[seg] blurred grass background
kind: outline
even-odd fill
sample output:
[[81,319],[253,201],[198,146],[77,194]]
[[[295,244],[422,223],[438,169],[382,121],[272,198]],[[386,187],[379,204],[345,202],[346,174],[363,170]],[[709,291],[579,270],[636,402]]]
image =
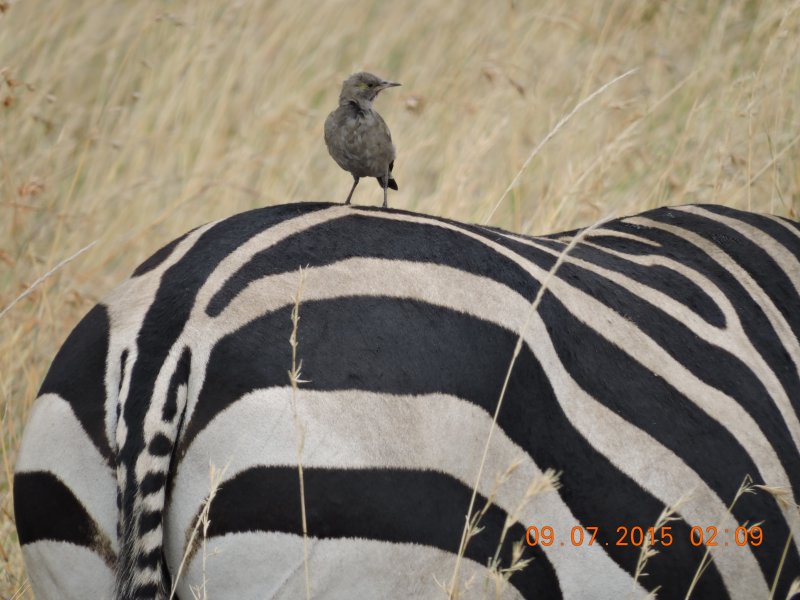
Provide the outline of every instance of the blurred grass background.
[[[306,0],[125,2],[106,0],[0,2],[0,311],[42,274],[92,241],[97,245],[54,275],[0,319],[0,597],[25,596],[25,574],[13,526],[11,475],[23,424],[51,358],[80,317],[157,248],[194,226],[254,207],[297,201],[343,201],[352,179],[329,158],[321,137],[324,118],[336,105],[341,81],[354,70],[369,70],[404,85],[382,94],[375,104],[391,128],[398,152],[395,174],[401,190],[390,195],[390,206],[470,221],[484,221],[540,140],[582,99],[624,71],[639,69],[588,103],[536,154],[489,223],[529,235],[574,228],[610,214],[623,215],[666,204],[711,202],[798,218],[800,203],[800,2],[743,0],[568,0],[475,2],[311,1]],[[363,184],[353,197],[357,204],[380,204],[379,186]]]

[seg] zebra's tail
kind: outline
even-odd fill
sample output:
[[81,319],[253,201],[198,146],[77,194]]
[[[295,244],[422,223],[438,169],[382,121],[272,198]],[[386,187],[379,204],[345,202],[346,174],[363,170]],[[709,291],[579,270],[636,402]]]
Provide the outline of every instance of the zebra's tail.
[[[128,399],[123,405],[117,429],[119,448],[117,472],[117,500],[119,512],[118,532],[120,547],[116,578],[116,598],[123,600],[160,600],[166,598],[172,585],[170,574],[166,566],[163,548],[164,536],[164,517],[167,498],[169,475],[185,413],[188,380],[192,353],[185,347],[179,357],[169,357],[167,366],[172,372],[165,394],[158,394],[158,385],[153,385],[154,392],[143,396],[135,389],[137,381],[132,381]],[[136,401],[143,397],[149,398],[148,402]]]

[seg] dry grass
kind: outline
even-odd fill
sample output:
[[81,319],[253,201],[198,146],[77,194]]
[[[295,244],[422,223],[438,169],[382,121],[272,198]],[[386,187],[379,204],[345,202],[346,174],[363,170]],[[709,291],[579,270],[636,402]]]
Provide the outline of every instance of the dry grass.
[[199,545],[202,550],[202,581],[199,586],[190,588],[195,600],[207,600],[207,588],[206,568],[208,556],[207,547],[208,531],[210,527],[210,515],[211,505],[215,498],[225,477],[225,473],[228,467],[227,463],[220,471],[213,463],[209,465],[209,492],[203,503],[187,542],[184,554],[173,580],[168,600],[173,600],[177,591],[177,588],[183,574],[184,569]]
[[[661,551],[655,548],[657,547],[652,535],[645,535],[643,543],[641,547],[634,574],[633,583],[629,599],[635,599],[636,583],[645,583],[640,580],[645,579],[648,575],[645,569],[649,561],[657,556]],[[660,531],[669,523],[680,518],[675,516],[681,506],[689,500],[691,493],[685,493],[672,504],[665,506],[652,527],[653,532]],[[657,598],[658,591],[660,590],[660,585],[649,592],[647,598]]]
[[[706,545],[704,553],[700,563],[698,566],[684,600],[689,600],[700,578],[711,563],[710,550],[710,546]],[[727,508],[727,512],[731,513],[734,506],[742,495],[750,493],[754,493],[756,489],[750,476],[746,475],[736,492],[733,499]],[[746,527],[750,524],[746,523],[741,524]]]
[[291,386],[291,401],[293,418],[297,437],[297,462],[300,497],[300,507],[303,538],[303,557],[306,600],[311,600],[311,590],[309,568],[309,542],[305,493],[305,484],[303,464],[303,454],[305,443],[305,428],[298,411],[298,393],[299,385],[308,382],[302,379],[302,360],[298,360],[297,352],[298,348],[298,333],[300,317],[300,305],[307,274],[301,266],[298,270],[299,278],[299,284],[293,299],[294,303],[291,314],[292,330],[289,341],[292,351],[292,364],[288,374]]
[[[411,8],[402,2],[331,1],[118,3],[114,1],[20,2],[1,0],[0,15],[0,311],[42,275],[96,239],[96,246],[53,274],[0,319],[0,596],[11,596],[24,585],[24,571],[13,528],[10,478],[24,420],[53,354],[81,315],[155,249],[192,226],[252,207],[301,200],[343,200],[350,180],[328,157],[322,141],[322,121],[335,104],[341,79],[362,67],[402,82],[404,87],[384,93],[377,104],[393,131],[399,156],[395,169],[401,191],[392,195],[391,205],[476,222],[488,214],[538,145],[566,113],[603,84],[634,67],[638,70],[585,105],[535,156],[492,217],[492,224],[521,232],[541,233],[585,225],[608,213],[625,214],[664,204],[716,202],[797,217],[800,207],[800,3],[774,0],[645,1],[439,2],[424,0]],[[378,185],[363,185],[356,192],[356,203],[380,203]]]

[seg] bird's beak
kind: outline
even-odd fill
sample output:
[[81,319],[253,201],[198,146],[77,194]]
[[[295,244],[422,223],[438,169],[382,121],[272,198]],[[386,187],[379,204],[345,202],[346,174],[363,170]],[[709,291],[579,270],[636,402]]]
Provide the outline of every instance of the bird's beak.
[[392,87],[400,86],[401,84],[397,82],[385,81],[383,81],[381,85],[381,89],[384,89]]

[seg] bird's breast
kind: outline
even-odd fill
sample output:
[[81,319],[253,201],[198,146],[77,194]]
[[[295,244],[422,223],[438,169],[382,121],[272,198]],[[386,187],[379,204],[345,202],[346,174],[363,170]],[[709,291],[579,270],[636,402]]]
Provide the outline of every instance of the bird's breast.
[[384,175],[389,165],[395,158],[395,150],[388,129],[380,116],[374,111],[357,111],[347,107],[341,107],[329,115],[325,125],[325,141],[331,155],[342,168],[360,177],[370,176],[379,177]]

